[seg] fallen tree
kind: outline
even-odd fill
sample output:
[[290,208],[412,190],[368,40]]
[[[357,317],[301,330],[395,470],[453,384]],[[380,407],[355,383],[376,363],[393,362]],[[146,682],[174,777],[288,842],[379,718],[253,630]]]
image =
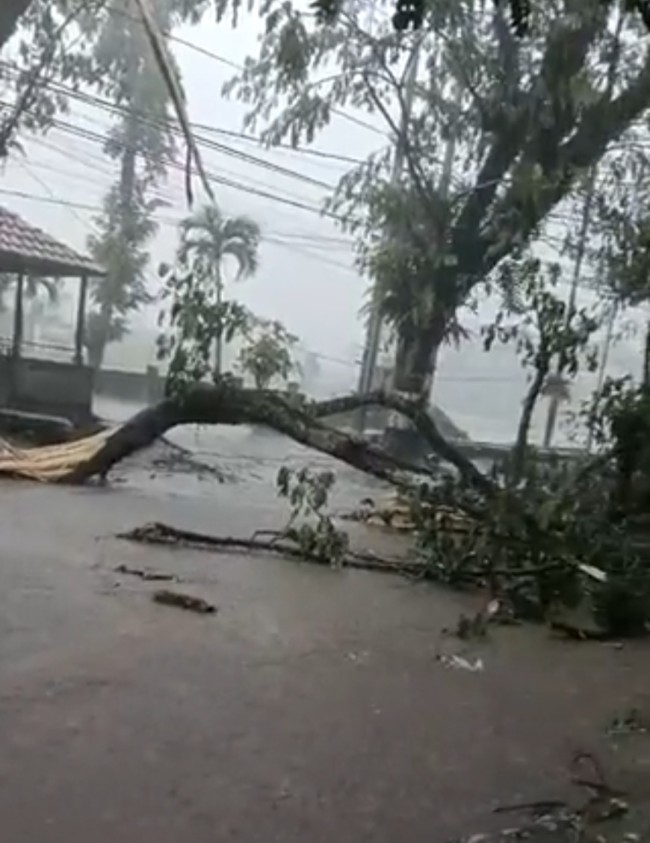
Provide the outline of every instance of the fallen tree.
[[414,465],[391,455],[384,449],[359,436],[342,431],[325,423],[327,417],[364,406],[376,405],[397,411],[409,419],[437,455],[456,467],[463,479],[485,494],[491,494],[497,487],[483,474],[452,444],[443,437],[429,413],[419,405],[398,395],[379,391],[361,395],[351,395],[319,402],[309,402],[272,391],[242,389],[226,378],[212,386],[202,385],[191,387],[137,413],[128,421],[98,442],[97,448],[58,478],[58,482],[79,484],[96,476],[105,477],[114,465],[139,450],[147,447],[174,427],[187,424],[264,425],[308,447],[329,455],[355,468],[398,486],[411,486],[406,473],[433,475],[426,468]]

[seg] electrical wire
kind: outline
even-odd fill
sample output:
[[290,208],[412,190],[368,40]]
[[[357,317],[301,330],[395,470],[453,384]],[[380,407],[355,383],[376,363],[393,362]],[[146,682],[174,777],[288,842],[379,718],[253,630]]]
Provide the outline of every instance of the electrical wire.
[[[243,183],[227,177],[208,173],[208,180],[213,183],[218,184],[262,198],[333,220],[344,223],[351,220],[310,204],[303,200],[282,196],[269,190],[252,187]],[[55,117],[52,124],[61,131],[70,135],[104,145],[109,137],[105,134],[100,134]],[[184,172],[184,166],[174,161],[168,161],[167,165],[174,169]],[[7,103],[0,101],[0,108],[7,107]],[[129,149],[128,145],[122,145],[123,149]]]
[[[169,40],[180,44],[219,63],[226,65],[240,72],[245,68],[235,62],[191,42],[181,38],[169,32],[162,32],[163,36]],[[374,133],[387,138],[387,133],[376,126],[355,116],[336,108],[332,108],[331,113],[337,116]],[[109,7],[107,11],[111,14],[123,16],[131,20],[141,26],[143,22],[136,16],[132,15],[125,10]]]
[[[62,199],[52,196],[39,196],[28,192],[4,188],[0,188],[0,195],[10,196],[24,200],[35,201],[45,204],[49,204],[71,209],[99,212],[103,211],[102,206]],[[277,237],[262,235],[262,240],[269,243],[303,255],[313,260],[350,273],[358,277],[358,273],[350,266],[314,253],[307,247],[302,247],[298,244],[286,242]],[[164,217],[160,215],[153,215],[154,220],[162,224],[177,227],[182,218]]]
[[[354,241],[348,238],[323,235],[312,232],[280,231],[268,231],[269,235],[278,236],[290,240],[298,240],[306,246],[317,247],[322,244],[321,248],[331,250],[338,247],[348,252],[354,248]],[[93,184],[105,190],[106,184],[93,177],[89,178],[86,174],[63,169],[44,162],[38,162],[30,161],[31,168],[43,169],[62,176],[82,181],[86,184]],[[160,188],[156,188],[151,191],[151,196],[167,203],[179,202],[183,201],[181,195],[175,195]],[[55,151],[69,159],[69,153],[53,144],[37,139],[32,139],[32,143],[49,150]],[[83,161],[76,150],[75,160],[96,172],[98,168],[104,162],[100,156],[93,156],[94,162]],[[108,178],[112,180],[114,173],[104,168],[99,170]],[[23,163],[19,157],[12,158],[22,167]],[[41,185],[51,192],[44,182],[40,180]],[[36,177],[32,171],[31,176]]]
[[[109,100],[87,92],[78,91],[67,85],[49,80],[44,80],[42,85],[73,100],[95,107],[112,114],[135,119],[142,124],[170,132],[179,137],[183,137],[182,130],[176,122],[169,119],[156,119],[146,113],[113,103]],[[331,192],[335,190],[336,186],[295,170],[258,157],[214,140],[196,134],[197,124],[191,124],[197,145],[237,159],[245,163],[260,167],[275,173]],[[7,62],[0,61],[0,68],[17,74],[17,70]]]

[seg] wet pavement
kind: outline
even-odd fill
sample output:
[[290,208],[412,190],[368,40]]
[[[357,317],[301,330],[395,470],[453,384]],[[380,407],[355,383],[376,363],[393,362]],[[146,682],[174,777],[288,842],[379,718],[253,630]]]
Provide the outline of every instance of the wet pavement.
[[[629,791],[635,804],[650,799],[650,737],[621,738],[615,747],[605,733],[608,722],[633,706],[650,707],[649,646],[566,643],[550,639],[546,631],[527,627],[497,630],[480,649],[483,672],[449,669],[436,660],[441,628],[453,624],[468,599],[391,576],[326,570],[281,560],[134,545],[114,538],[114,533],[154,519],[197,530],[247,535],[254,527],[279,525],[281,518],[262,483],[204,484],[158,482],[141,471],[108,489],[69,489],[10,482],[0,485],[0,813],[3,842],[17,843],[220,843],[224,841],[302,843],[386,843],[398,840],[438,843],[494,825],[496,805],[571,795],[566,765],[576,750],[598,751],[616,783]],[[158,585],[114,573],[120,563],[176,573],[183,581],[181,589],[218,605],[217,615],[203,617],[153,603],[150,596]]]

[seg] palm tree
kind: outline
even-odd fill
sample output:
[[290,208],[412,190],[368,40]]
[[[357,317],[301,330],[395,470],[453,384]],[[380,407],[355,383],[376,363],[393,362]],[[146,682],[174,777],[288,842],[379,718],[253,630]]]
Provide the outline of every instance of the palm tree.
[[[260,240],[260,228],[256,222],[246,216],[226,217],[216,204],[209,204],[200,208],[191,216],[181,222],[181,241],[178,252],[178,257],[181,264],[192,268],[198,277],[214,284],[216,292],[216,306],[220,309],[223,302],[223,260],[230,255],[235,259],[237,266],[235,280],[241,280],[254,274],[258,267],[258,252]],[[215,375],[221,375],[222,355],[222,332],[219,328],[215,341]]]
[[[54,304],[58,303],[59,291],[59,284],[57,280],[38,276],[34,276],[26,275],[25,280],[24,295],[26,299],[33,300],[43,291],[49,303]],[[7,310],[6,298],[12,288],[15,288],[17,281],[16,275],[9,273],[0,273],[0,312]]]

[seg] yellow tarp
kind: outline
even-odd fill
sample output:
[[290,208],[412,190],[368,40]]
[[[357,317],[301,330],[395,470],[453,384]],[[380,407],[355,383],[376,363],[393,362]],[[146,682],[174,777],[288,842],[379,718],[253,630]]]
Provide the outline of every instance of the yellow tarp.
[[107,438],[114,431],[103,431],[94,435],[70,442],[49,446],[29,448],[15,448],[4,440],[0,440],[0,474],[23,477],[44,482],[56,482],[77,466],[91,458],[102,446]]

